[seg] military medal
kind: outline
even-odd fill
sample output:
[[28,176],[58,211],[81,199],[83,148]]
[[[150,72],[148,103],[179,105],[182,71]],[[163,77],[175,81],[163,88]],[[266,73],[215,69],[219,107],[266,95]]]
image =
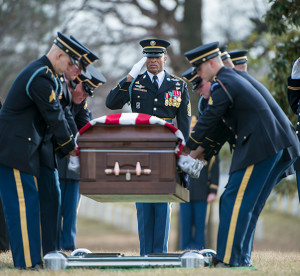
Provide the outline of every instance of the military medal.
[[165,93],[165,106],[168,106],[169,104],[168,97],[169,99],[169,94],[167,93]]

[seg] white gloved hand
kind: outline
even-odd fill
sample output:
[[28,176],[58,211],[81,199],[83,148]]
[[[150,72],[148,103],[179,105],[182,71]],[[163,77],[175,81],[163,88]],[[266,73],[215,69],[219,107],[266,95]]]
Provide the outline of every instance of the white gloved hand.
[[291,79],[300,79],[300,58],[298,58],[295,62],[292,68]]
[[134,65],[129,73],[130,76],[134,78],[136,78],[140,72],[142,68],[146,61],[147,57],[143,57],[141,60]]
[[200,174],[201,171],[204,165],[204,161],[201,161],[197,159],[195,159],[195,161],[190,170],[190,176],[193,178],[199,178]]
[[73,171],[77,173],[80,173],[80,166],[79,157],[77,156],[72,156],[72,154],[69,158],[68,169]]
[[182,170],[183,171],[187,173],[188,173],[188,172],[192,166],[195,160],[196,159],[194,159],[189,155],[182,155],[182,154],[179,156],[178,165]]
[[193,178],[198,178],[202,169],[204,165],[204,162],[197,159],[193,159],[190,155],[184,156],[186,155],[180,155],[178,162],[178,165],[182,170],[183,171],[190,175]]

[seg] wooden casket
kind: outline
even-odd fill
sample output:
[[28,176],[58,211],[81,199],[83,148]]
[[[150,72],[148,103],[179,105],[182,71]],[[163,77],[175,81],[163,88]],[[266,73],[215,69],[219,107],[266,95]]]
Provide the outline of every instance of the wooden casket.
[[100,124],[96,123],[79,136],[77,142],[80,149],[80,177],[79,190],[81,194],[100,202],[185,202],[189,201],[189,191],[178,183],[178,177],[176,171],[176,163],[175,148],[178,141],[174,133],[171,132],[169,128],[163,125],[126,125]]

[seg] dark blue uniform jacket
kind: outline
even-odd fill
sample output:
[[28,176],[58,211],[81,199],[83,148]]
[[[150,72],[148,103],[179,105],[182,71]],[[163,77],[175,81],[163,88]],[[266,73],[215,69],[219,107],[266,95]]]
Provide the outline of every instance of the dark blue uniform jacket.
[[[9,167],[18,169],[23,172],[38,176],[39,172],[42,142],[48,139],[46,136],[46,129],[49,134],[54,136],[57,143],[56,150],[61,152],[62,156],[68,154],[75,146],[74,138],[63,113],[58,97],[61,89],[61,85],[59,80],[55,74],[52,66],[48,58],[44,56],[29,65],[19,74],[11,88],[0,112],[0,163]],[[47,151],[54,155],[54,148],[52,143],[50,143],[51,148]]]
[[185,82],[177,77],[169,74],[165,71],[165,77],[161,86],[157,92],[146,70],[146,73],[140,75],[130,83],[131,82],[126,82],[126,77],[119,83],[117,87],[110,91],[106,99],[106,106],[111,109],[120,109],[127,103],[131,103],[132,112],[142,113],[156,116],[163,119],[170,120],[174,119],[176,116],[177,122],[177,127],[181,130],[186,140],[189,134],[191,110],[188,91]]
[[211,129],[214,129],[222,119],[233,132],[235,136],[236,142],[231,165],[230,174],[238,170],[244,169],[250,165],[255,164],[277,153],[281,150],[291,146],[291,144],[284,129],[274,115],[268,104],[264,98],[249,82],[232,70],[224,67],[222,67],[216,75],[216,80],[212,82],[211,89],[211,96],[208,102],[208,106],[204,113],[199,119],[187,141],[187,146],[192,149],[195,149],[202,144],[207,132]]

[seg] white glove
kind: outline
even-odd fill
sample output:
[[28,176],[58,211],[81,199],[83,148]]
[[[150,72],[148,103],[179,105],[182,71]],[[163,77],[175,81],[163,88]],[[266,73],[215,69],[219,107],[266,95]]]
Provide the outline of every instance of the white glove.
[[300,58],[298,58],[295,62],[292,68],[291,79],[300,79]]
[[202,169],[204,165],[204,162],[197,159],[193,159],[190,155],[184,156],[186,155],[180,155],[178,162],[178,165],[182,170],[183,171],[190,175],[193,178],[198,178]]
[[204,161],[201,161],[197,159],[195,159],[195,161],[190,170],[190,174],[189,175],[193,178],[198,178],[200,175],[200,173],[204,165]]
[[80,166],[79,157],[77,156],[70,156],[69,158],[68,169],[73,171],[77,173],[80,173]]
[[129,73],[130,76],[134,78],[136,78],[140,72],[142,68],[146,61],[147,57],[143,57],[141,60],[134,65]]

